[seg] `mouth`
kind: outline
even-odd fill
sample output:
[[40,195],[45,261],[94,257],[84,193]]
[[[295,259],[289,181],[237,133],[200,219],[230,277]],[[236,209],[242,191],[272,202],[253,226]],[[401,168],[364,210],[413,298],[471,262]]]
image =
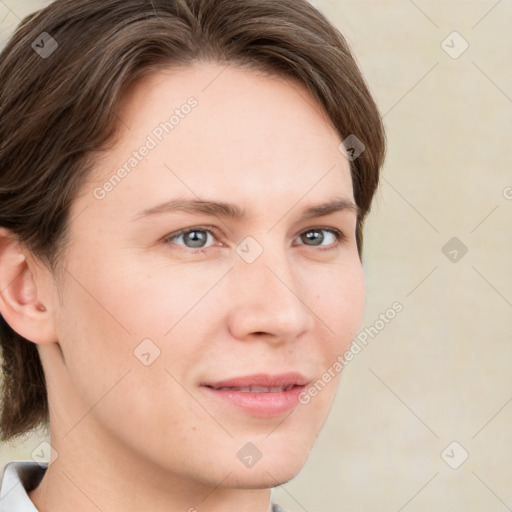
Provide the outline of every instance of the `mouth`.
[[281,416],[293,410],[299,403],[299,395],[309,382],[305,376],[299,373],[292,372],[278,375],[258,374],[214,382],[205,382],[200,386],[210,398],[216,399],[222,407],[228,407],[238,412],[255,417],[267,418]]
[[260,386],[242,387],[222,387],[218,388],[213,386],[210,386],[206,386],[220,391],[234,391],[256,393],[277,393],[290,390],[294,387],[294,385],[290,385],[278,387],[264,387]]

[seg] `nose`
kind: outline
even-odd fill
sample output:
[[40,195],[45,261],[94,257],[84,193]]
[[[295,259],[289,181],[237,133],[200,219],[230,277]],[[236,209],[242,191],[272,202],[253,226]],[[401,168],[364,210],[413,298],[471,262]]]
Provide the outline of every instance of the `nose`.
[[235,263],[235,267],[230,273],[229,292],[232,299],[232,308],[228,316],[229,328],[232,335],[238,339],[245,340],[264,337],[274,343],[292,342],[314,328],[315,315],[311,308],[313,304],[308,304],[308,297],[313,296],[313,289],[310,294],[300,283],[299,268],[290,261],[284,250],[274,250],[265,250],[253,263],[248,263],[241,258]]

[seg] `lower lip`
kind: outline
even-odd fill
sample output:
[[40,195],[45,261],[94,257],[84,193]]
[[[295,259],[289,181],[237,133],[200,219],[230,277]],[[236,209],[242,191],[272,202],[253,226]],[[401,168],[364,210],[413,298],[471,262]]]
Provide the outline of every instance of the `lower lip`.
[[245,392],[233,390],[220,390],[202,386],[202,388],[211,396],[226,403],[247,414],[254,416],[267,418],[281,416],[289,412],[295,408],[299,401],[299,395],[306,386],[295,386],[287,391],[275,392],[264,392],[260,393],[252,392]]

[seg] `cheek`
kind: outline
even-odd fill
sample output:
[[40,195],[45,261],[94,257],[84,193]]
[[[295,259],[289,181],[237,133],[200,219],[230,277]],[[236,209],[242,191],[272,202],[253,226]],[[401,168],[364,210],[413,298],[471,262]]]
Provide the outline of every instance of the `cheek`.
[[123,376],[130,367],[133,356],[132,337],[124,328],[123,319],[117,316],[115,311],[109,310],[103,304],[101,295],[91,296],[75,283],[68,287],[64,300],[64,306],[61,312],[59,324],[59,340],[65,359],[67,373],[76,391],[85,405],[91,407],[102,396],[107,393],[114,383]]
[[[76,264],[69,268],[70,278],[65,282],[61,291],[63,307],[59,310],[59,337],[72,383],[85,407],[92,407],[103,395],[115,396],[120,389],[123,399],[114,405],[108,400],[112,407],[106,414],[121,417],[129,409],[141,418],[150,417],[149,412],[155,405],[155,394],[162,393],[169,398],[175,382],[165,370],[169,369],[179,381],[183,380],[183,369],[191,366],[201,353],[190,343],[180,343],[184,338],[191,342],[190,320],[194,307],[210,285],[203,276],[198,276],[198,282],[193,284],[171,268],[149,271],[129,264],[113,265],[90,255],[89,265]],[[207,313],[203,307],[195,306],[198,311]]]
[[355,264],[341,268],[336,272],[332,272],[322,280],[321,290],[317,288],[315,313],[319,316],[318,325],[325,328],[330,343],[324,345],[330,349],[331,355],[333,350],[338,355],[354,338],[357,334],[363,317],[365,296],[365,284],[363,271],[361,265]]
[[138,304],[138,300],[143,298],[127,293],[123,290],[122,279],[118,268],[99,258],[97,254],[83,254],[84,266],[78,257],[68,268],[69,276],[60,289],[62,301],[58,319],[58,337],[65,359],[67,374],[73,387],[69,392],[76,393],[84,407],[91,408],[103,396],[110,392],[115,384],[123,378],[123,382],[132,376],[123,377],[137,362],[133,352],[136,345],[142,341],[131,326],[144,321],[145,316]]
[[159,261],[153,265],[149,257],[149,262],[122,265],[105,275],[106,286],[99,284],[97,295],[102,297],[102,303],[130,333],[133,340],[151,338],[168,340],[172,335],[176,327],[181,328],[183,323],[187,323],[190,313],[200,309],[207,317],[208,309],[203,306],[205,296],[209,300],[215,293],[210,291],[226,272],[226,268],[218,266],[210,271],[205,272],[203,268],[191,266],[189,268],[174,266],[170,264],[164,265]]
[[[337,390],[343,370],[340,360],[348,349],[359,331],[364,311],[365,289],[364,274],[360,264],[355,262],[349,267],[339,267],[336,272],[331,272],[328,279],[320,280],[322,285],[315,295],[316,301],[314,310],[318,317],[316,323],[317,332],[312,337],[313,346],[308,347],[311,354],[316,355],[318,363],[315,381],[309,388],[304,391],[302,402],[306,407],[310,420],[315,417],[321,424],[325,420]],[[319,427],[319,423],[314,426]]]
[[[94,299],[77,286],[72,285],[67,289],[62,317],[66,319],[61,325],[61,337],[66,364],[66,372],[72,386],[66,390],[67,403],[72,403],[72,410],[67,411],[71,420],[69,425],[78,424],[77,434],[87,427],[97,428],[98,424],[128,444],[139,443],[141,431],[163,435],[159,428],[171,430],[176,438],[182,438],[189,425],[180,418],[190,418],[191,422],[199,420],[201,411],[194,409],[189,397],[179,385],[183,377],[172,368],[170,373],[177,376],[175,381],[167,371],[169,356],[170,335],[166,339],[152,322],[157,313],[148,308],[147,312],[137,303],[130,300],[130,307],[124,308],[122,303],[125,299],[119,290],[107,292],[103,298],[97,295]],[[175,345],[172,351],[173,358],[182,362],[187,360],[187,354],[180,352],[180,345]],[[125,319],[139,325],[137,331],[131,330],[129,334],[119,325]],[[110,307],[108,314],[102,306]]]

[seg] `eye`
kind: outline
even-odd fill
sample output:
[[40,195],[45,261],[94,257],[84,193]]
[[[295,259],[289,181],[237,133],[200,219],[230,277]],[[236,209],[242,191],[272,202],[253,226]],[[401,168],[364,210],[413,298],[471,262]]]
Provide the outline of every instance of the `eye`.
[[[322,246],[322,251],[331,250],[335,249],[339,246],[339,242],[343,241],[345,238],[344,234],[340,231],[336,229],[332,228],[327,228],[319,227],[317,228],[312,228],[305,231],[298,237],[302,240],[305,240],[309,243],[305,244],[298,244],[301,245],[310,245],[309,242],[312,242],[311,246]],[[331,239],[331,243],[324,246],[321,245],[327,238],[321,233],[324,232],[329,233]],[[335,242],[333,246],[332,241],[333,237]]]
[[[298,238],[304,242],[297,245],[309,245],[313,247],[323,247],[319,250],[323,251],[336,249],[341,241],[345,240],[345,235],[339,230],[332,228],[316,227],[318,228],[311,228],[301,233]],[[167,243],[175,243],[181,239],[186,248],[196,250],[191,252],[203,252],[210,246],[206,245],[209,235],[215,239],[216,237],[216,231],[210,228],[200,226],[196,226],[167,236],[163,239]],[[331,243],[323,244],[325,240],[329,241],[330,237]],[[326,237],[322,232],[327,233],[331,236]],[[177,245],[181,245],[179,242]]]
[[174,240],[178,240],[182,238],[186,248],[195,249],[199,251],[203,250],[208,247],[204,245],[208,238],[208,234],[214,237],[215,234],[213,230],[203,227],[196,227],[190,228],[168,236],[165,239],[166,242],[173,242]]

